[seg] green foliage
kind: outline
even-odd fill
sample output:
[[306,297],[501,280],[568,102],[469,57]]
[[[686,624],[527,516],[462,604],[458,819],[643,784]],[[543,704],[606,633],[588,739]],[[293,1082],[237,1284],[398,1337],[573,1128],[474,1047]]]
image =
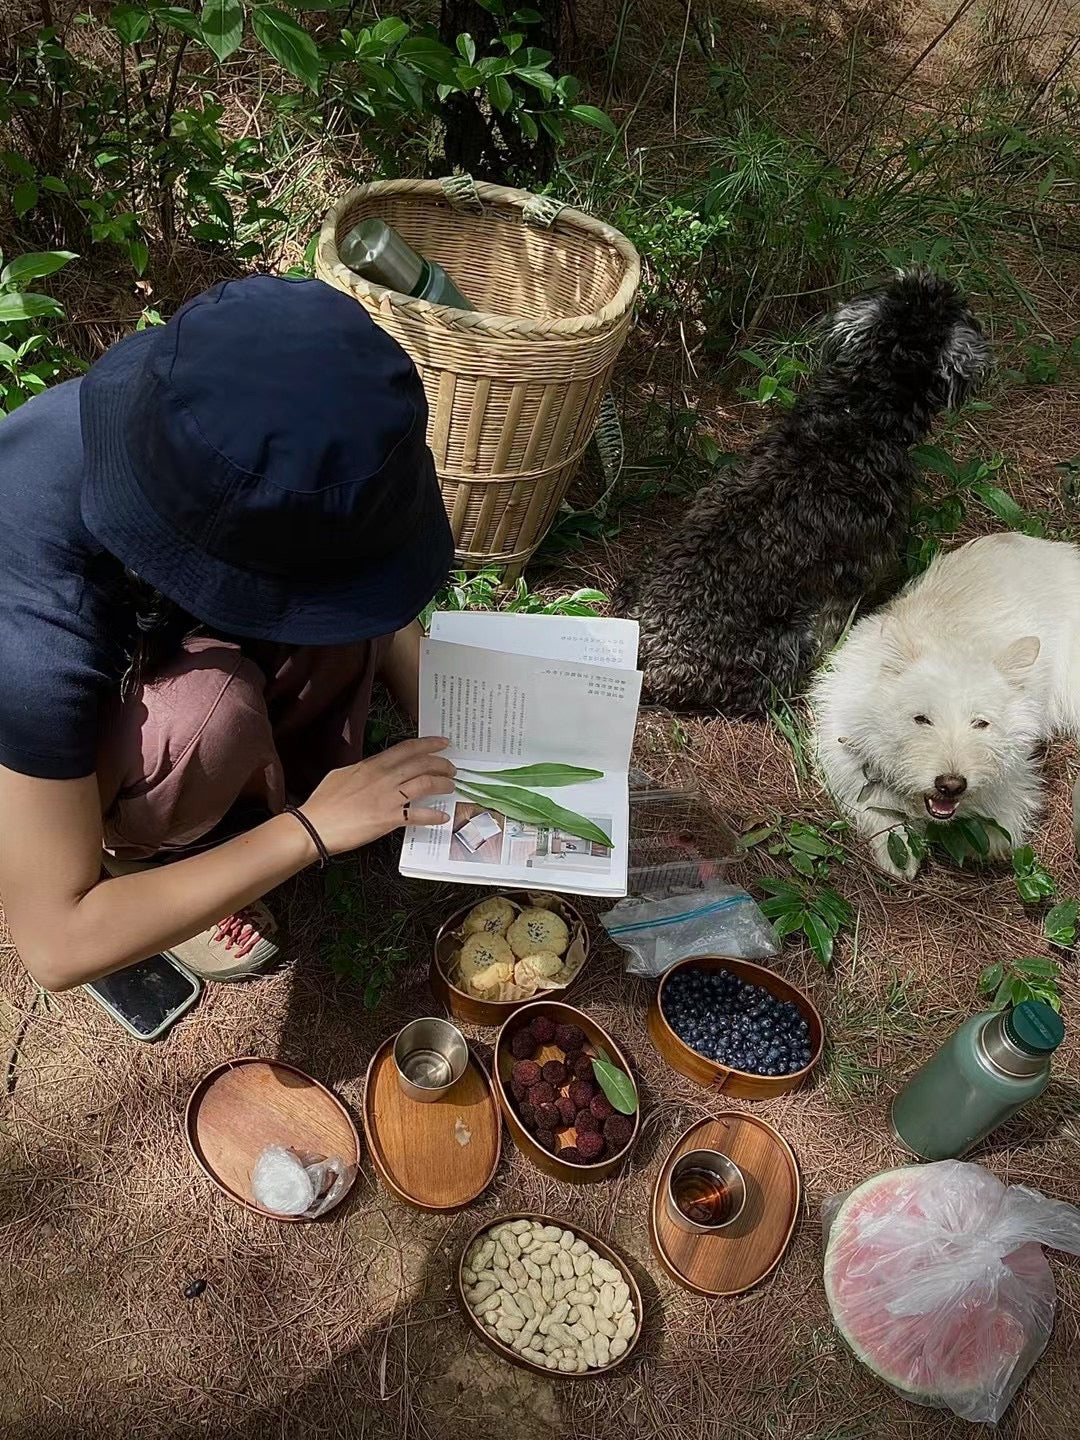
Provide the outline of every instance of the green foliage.
[[831,968],[835,941],[842,930],[854,925],[856,917],[851,905],[826,884],[833,863],[844,863],[844,852],[835,839],[847,829],[843,821],[835,821],[823,830],[796,820],[785,828],[779,824],[763,824],[742,837],[745,847],[752,848],[767,843],[769,854],[786,860],[797,875],[794,879],[764,878],[759,882],[767,897],[761,904],[762,912],[771,919],[780,938],[799,933],[804,936],[823,968]]
[[597,607],[607,603],[608,597],[598,589],[586,588],[552,598],[547,598],[531,590],[523,576],[510,586],[504,585],[501,569],[490,565],[475,573],[460,571],[453,574],[449,583],[422,614],[421,621],[425,628],[434,610],[484,610],[555,615],[590,616],[598,613]]
[[756,385],[744,385],[737,388],[739,394],[759,405],[777,404],[781,408],[788,409],[794,405],[796,398],[796,387],[809,372],[810,365],[795,355],[778,353],[771,360],[767,360],[754,350],[740,350],[738,356],[760,373]]
[[0,415],[10,413],[52,383],[65,371],[76,367],[78,363],[50,338],[48,331],[38,326],[37,321],[63,318],[64,312],[57,300],[26,287],[55,273],[78,257],[68,250],[22,254],[5,264],[0,252],[0,409]]
[[996,1010],[1010,1007],[1027,1000],[1044,1001],[1060,1013],[1062,1001],[1059,983],[1060,969],[1056,961],[1043,957],[1027,956],[1013,961],[994,964],[984,969],[979,978],[978,986],[980,994],[991,997],[991,1004]]
[[1070,899],[1058,903],[1044,916],[1043,927],[1045,936],[1052,943],[1065,947],[1071,947],[1075,944],[1080,926],[1080,900]]
[[[524,134],[547,133],[561,145],[568,125],[615,132],[611,119],[593,105],[578,104],[578,81],[552,72],[552,55],[528,42],[541,17],[527,9],[506,14],[500,0],[486,6],[501,22],[487,54],[479,55],[469,35],[448,48],[431,25],[389,15],[370,27],[352,28],[353,8],[334,0],[285,0],[283,7],[251,0],[206,0],[200,5],[144,0],[76,16],[91,43],[64,45],[55,30],[43,29],[18,52],[11,80],[0,86],[0,122],[12,136],[11,148],[0,154],[0,192],[17,218],[57,217],[69,229],[77,215],[89,244],[118,247],[138,277],[147,272],[156,241],[172,242],[185,231],[196,242],[228,249],[239,260],[269,263],[293,225],[291,199],[302,193],[308,170],[297,172],[294,155],[309,137],[320,137],[331,155],[343,113],[361,122],[365,145],[394,173],[412,146],[425,154],[436,146],[446,99],[462,95],[482,106],[494,125],[509,116]],[[269,59],[258,128],[251,134],[232,134],[223,119],[237,60],[255,46]],[[303,11],[323,12],[310,24]]]
[[1040,517],[1029,514],[993,478],[1006,462],[1000,453],[986,460],[975,455],[959,462],[939,444],[916,446],[912,452],[921,473],[920,492],[913,512],[907,559],[909,575],[921,573],[940,550],[942,541],[956,534],[967,517],[969,504],[973,500],[1008,528],[1039,537],[1045,533],[1045,523]]
[[356,867],[338,863],[327,869],[324,889],[332,930],[324,951],[334,973],[342,981],[361,987],[363,1006],[368,1009],[377,1008],[390,984],[408,964],[414,920],[405,910],[388,913],[381,906],[376,913],[368,908],[359,871]]
[[997,835],[1007,843],[1011,837],[992,818],[979,816],[967,816],[945,823],[932,823],[922,832],[906,826],[891,829],[887,843],[890,855],[896,864],[903,866],[908,851],[916,861],[922,861],[929,853],[944,858],[961,867],[985,864],[990,858],[993,846],[993,836]]
[[1012,864],[1017,892],[1025,904],[1036,904],[1057,894],[1057,886],[1052,876],[1037,858],[1032,846],[1022,846],[1013,851]]
[[832,889],[809,881],[772,879],[767,877],[759,882],[768,897],[761,904],[761,911],[772,920],[780,938],[797,933],[803,934],[823,969],[831,968],[835,941],[841,930],[853,926],[856,917],[852,907]]

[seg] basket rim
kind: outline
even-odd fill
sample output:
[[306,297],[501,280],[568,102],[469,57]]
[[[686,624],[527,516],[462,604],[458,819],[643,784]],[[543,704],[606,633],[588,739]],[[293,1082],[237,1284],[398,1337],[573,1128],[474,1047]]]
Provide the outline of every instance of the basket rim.
[[[441,180],[386,180],[353,187],[328,210],[320,229],[316,260],[341,286],[378,310],[389,310],[404,319],[437,324],[461,332],[471,332],[490,338],[542,340],[582,338],[612,329],[629,316],[640,284],[641,262],[635,246],[616,228],[568,205],[561,209],[551,229],[566,226],[587,233],[598,242],[617,251],[625,263],[625,272],[613,299],[597,311],[559,319],[539,320],[480,311],[462,311],[411,297],[370,282],[349,269],[338,257],[336,242],[337,228],[344,214],[360,200],[374,196],[409,195],[437,198],[449,203]],[[478,181],[475,188],[484,204],[521,211],[534,196],[528,191]]]

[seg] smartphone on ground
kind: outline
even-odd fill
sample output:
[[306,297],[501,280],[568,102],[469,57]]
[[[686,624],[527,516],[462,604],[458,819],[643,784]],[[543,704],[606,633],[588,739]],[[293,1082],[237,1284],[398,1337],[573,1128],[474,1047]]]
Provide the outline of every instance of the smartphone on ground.
[[151,1041],[165,1033],[198,999],[202,988],[201,982],[177,961],[164,954],[158,954],[86,985],[82,988],[107,1011],[117,1023],[139,1040]]

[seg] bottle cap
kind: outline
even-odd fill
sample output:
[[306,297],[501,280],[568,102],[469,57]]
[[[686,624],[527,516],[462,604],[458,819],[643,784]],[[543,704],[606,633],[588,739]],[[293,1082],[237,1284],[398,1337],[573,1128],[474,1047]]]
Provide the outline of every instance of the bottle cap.
[[1005,1029],[1009,1038],[1022,1049],[1033,1055],[1049,1054],[1061,1045],[1065,1037],[1065,1027],[1061,1017],[1048,1003],[1030,1000],[1021,1002],[1007,1013],[1005,1019]]

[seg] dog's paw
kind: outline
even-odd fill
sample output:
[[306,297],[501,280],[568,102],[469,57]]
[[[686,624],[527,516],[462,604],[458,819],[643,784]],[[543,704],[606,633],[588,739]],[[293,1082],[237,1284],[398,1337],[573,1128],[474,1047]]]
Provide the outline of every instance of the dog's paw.
[[[883,831],[870,838],[870,846],[876,866],[890,878],[907,881],[913,880],[919,869],[919,862],[905,843],[903,847],[906,857],[903,865],[898,865],[889,849],[889,837],[895,831]],[[894,846],[899,854],[899,848]]]

